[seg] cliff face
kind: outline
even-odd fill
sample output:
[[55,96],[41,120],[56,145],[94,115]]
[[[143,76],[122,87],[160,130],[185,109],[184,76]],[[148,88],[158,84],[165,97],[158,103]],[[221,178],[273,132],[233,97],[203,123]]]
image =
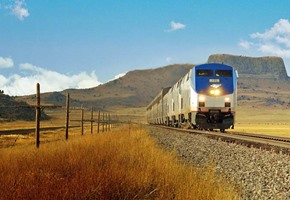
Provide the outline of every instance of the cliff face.
[[214,62],[227,64],[235,67],[239,74],[244,74],[265,75],[270,75],[274,78],[284,79],[288,79],[288,78],[284,63],[282,58],[278,57],[253,57],[237,56],[225,54],[213,54],[215,55],[210,55],[208,59],[208,62]]

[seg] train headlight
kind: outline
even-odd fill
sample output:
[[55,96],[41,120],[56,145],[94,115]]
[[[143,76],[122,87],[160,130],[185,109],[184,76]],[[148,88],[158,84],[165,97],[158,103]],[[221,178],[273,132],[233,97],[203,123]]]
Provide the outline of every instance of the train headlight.
[[210,89],[210,94],[215,96],[219,96],[221,93],[220,89],[212,89],[211,91]]
[[199,107],[205,107],[205,97],[203,96],[199,96],[199,100],[198,104],[199,102]]
[[199,102],[204,102],[205,101],[205,97],[203,96],[199,96]]
[[231,107],[230,97],[229,99],[229,97],[225,97],[225,107]]

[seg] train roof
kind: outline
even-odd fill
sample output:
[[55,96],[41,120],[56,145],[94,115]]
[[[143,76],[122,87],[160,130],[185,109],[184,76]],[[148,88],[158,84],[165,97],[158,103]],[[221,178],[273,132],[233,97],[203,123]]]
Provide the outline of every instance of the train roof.
[[161,98],[166,95],[171,88],[172,87],[165,87],[167,88],[163,88],[158,94],[150,103],[147,107],[147,110],[150,108],[159,101],[160,101]]
[[197,65],[193,68],[200,68],[207,67],[214,68],[218,67],[218,68],[222,67],[227,68],[233,68],[234,70],[234,67],[226,64],[220,63],[206,63],[204,64]]

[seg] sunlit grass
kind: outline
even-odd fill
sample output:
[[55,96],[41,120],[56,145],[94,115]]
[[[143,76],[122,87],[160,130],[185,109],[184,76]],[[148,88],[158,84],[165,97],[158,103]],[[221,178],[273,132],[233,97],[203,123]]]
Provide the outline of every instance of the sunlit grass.
[[0,198],[3,199],[239,199],[234,188],[216,174],[213,167],[207,166],[203,169],[197,169],[180,162],[173,153],[168,152],[159,148],[140,126],[127,125],[122,128],[118,128],[111,132],[103,134],[87,134],[83,136],[77,135],[73,137],[68,141],[61,140],[61,141],[42,144],[38,150],[32,145],[9,148],[2,148],[0,151]]
[[241,132],[254,133],[268,135],[273,135],[286,137],[290,137],[290,109],[274,108],[252,108],[242,107],[244,108],[239,108],[236,114],[237,118],[234,131]]
[[237,132],[242,132],[259,134],[275,136],[288,137],[290,137],[290,124],[279,124],[263,123],[261,124],[254,123],[250,124],[237,124],[235,127],[234,131]]

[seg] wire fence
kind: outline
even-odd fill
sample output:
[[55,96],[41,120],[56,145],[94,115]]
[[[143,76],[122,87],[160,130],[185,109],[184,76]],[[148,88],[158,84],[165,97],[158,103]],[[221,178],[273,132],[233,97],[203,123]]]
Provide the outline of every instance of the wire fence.
[[[95,112],[93,107],[89,108],[85,108],[82,104],[80,107],[70,107],[70,95],[71,94],[67,93],[66,100],[66,107],[54,105],[41,105],[40,100],[41,99],[40,92],[40,85],[38,82],[36,85],[36,100],[35,105],[23,105],[9,106],[5,106],[5,108],[11,107],[15,108],[24,107],[35,108],[35,128],[30,128],[26,129],[24,128],[16,130],[0,130],[0,135],[7,135],[13,132],[17,132],[19,134],[34,131],[35,133],[35,145],[38,149],[40,145],[40,130],[53,130],[63,128],[65,128],[65,140],[69,140],[69,129],[71,128],[80,127],[80,134],[84,136],[84,130],[85,124],[90,123],[90,133],[93,134],[94,132],[94,126],[96,126],[96,131],[97,133],[110,131],[113,128],[117,127],[119,123],[119,117],[110,113],[106,112],[97,111],[97,117],[95,117]],[[41,128],[41,110],[46,109],[57,109],[55,108],[65,109],[65,126],[57,126],[45,127]],[[72,119],[71,113],[76,111],[80,111],[80,116],[76,119]],[[89,118],[85,118],[85,112],[89,111]],[[72,125],[70,124],[75,122],[79,122],[79,126]]]

